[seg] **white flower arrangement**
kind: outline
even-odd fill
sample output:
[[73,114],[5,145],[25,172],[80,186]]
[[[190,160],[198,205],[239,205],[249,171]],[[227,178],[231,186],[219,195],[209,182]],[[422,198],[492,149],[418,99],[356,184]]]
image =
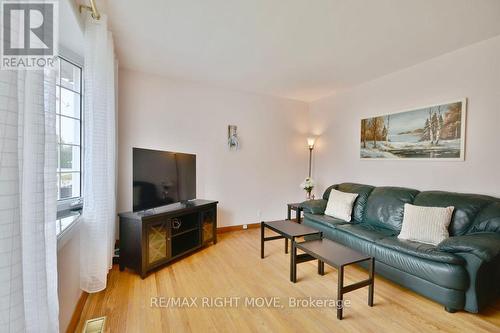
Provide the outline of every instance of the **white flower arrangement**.
[[312,178],[308,177],[306,177],[304,181],[300,184],[300,188],[304,190],[309,193],[311,192],[315,185],[314,181]]

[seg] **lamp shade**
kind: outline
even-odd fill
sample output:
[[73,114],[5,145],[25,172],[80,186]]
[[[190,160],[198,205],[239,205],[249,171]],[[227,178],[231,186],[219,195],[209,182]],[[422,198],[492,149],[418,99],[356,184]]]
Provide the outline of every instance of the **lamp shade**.
[[310,149],[311,147],[311,150],[314,146],[315,142],[315,138],[314,137],[311,137],[307,138],[307,143]]

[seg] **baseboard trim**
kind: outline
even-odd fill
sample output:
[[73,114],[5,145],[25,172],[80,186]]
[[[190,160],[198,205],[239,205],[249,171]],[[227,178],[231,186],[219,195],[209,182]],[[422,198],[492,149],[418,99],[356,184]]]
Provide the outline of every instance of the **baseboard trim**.
[[88,293],[83,291],[78,301],[72,316],[69,324],[66,330],[66,333],[72,333],[76,332],[77,327],[87,299],[88,297]]
[[[222,233],[234,231],[245,230],[247,230],[243,228],[243,225],[237,225],[233,226],[229,226],[221,227],[217,228],[217,234]],[[258,228],[260,227],[260,223],[254,223],[250,224],[247,224],[247,229]]]

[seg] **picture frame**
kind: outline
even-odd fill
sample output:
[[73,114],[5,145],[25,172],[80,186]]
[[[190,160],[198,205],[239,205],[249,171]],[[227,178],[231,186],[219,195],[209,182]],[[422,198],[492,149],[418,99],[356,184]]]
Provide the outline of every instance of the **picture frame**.
[[384,160],[461,161],[465,160],[467,97],[446,102],[410,109],[361,119],[359,132],[360,154],[360,160]]

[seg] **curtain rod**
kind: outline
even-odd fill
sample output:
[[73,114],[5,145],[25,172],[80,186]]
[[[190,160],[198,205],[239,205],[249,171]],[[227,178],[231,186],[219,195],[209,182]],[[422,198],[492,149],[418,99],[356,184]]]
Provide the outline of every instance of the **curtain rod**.
[[91,13],[91,15],[94,19],[99,20],[100,18],[100,14],[97,9],[95,2],[95,0],[89,0],[90,4],[90,6],[82,5],[79,6],[79,9],[81,13],[84,9],[90,11]]

